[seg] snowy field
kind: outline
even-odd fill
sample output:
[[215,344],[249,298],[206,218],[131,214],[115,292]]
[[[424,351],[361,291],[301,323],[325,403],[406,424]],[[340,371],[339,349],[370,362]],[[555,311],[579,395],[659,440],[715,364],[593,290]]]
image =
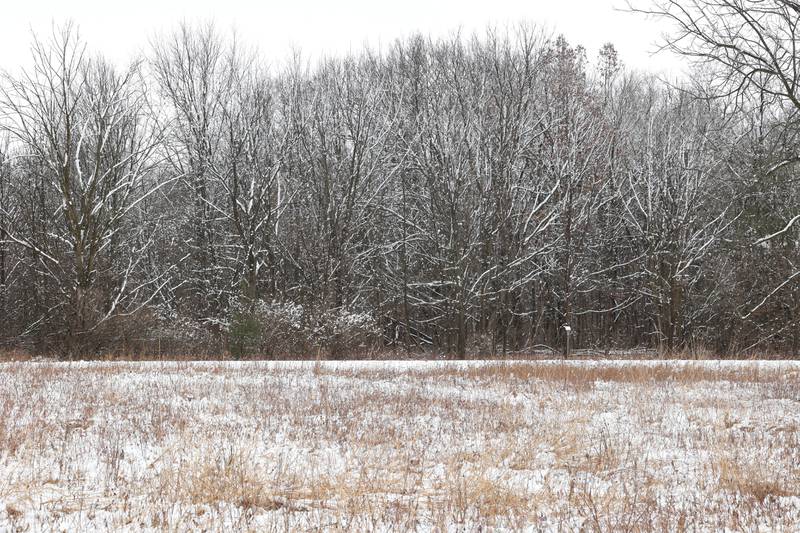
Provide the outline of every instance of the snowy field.
[[0,531],[210,530],[215,531],[486,531],[797,531],[800,527],[800,364],[785,362],[628,362],[410,363],[9,363],[0,365]]

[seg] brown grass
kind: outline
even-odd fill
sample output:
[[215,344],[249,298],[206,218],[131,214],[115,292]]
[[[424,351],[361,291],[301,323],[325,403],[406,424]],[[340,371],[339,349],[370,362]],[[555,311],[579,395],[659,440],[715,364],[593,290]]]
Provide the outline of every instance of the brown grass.
[[789,531],[800,525],[800,423],[796,416],[800,366],[680,362],[620,363],[531,362],[475,364],[415,364],[403,369],[377,365],[293,364],[151,363],[59,364],[15,362],[0,367],[0,529],[127,529],[284,531],[289,530],[451,530],[674,531],[751,530],[760,527]]

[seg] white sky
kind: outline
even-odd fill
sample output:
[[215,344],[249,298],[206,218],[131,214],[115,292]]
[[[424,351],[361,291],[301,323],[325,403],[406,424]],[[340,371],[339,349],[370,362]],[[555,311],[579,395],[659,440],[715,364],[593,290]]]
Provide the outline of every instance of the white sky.
[[182,20],[201,21],[213,19],[221,30],[236,28],[241,40],[257,47],[270,62],[278,63],[288,58],[293,45],[300,48],[306,56],[316,57],[321,54],[342,54],[367,42],[373,45],[385,44],[416,31],[435,36],[447,35],[460,28],[464,31],[482,30],[488,24],[502,24],[526,21],[542,24],[555,33],[563,33],[572,43],[585,45],[592,60],[601,44],[611,41],[615,44],[624,63],[630,67],[677,76],[683,68],[683,61],[665,53],[651,56],[662,30],[656,23],[641,16],[615,10],[624,7],[624,0],[450,0],[333,0],[126,0],[0,0],[4,4],[0,13],[0,69],[13,69],[27,62],[31,30],[41,34],[49,32],[53,23],[59,24],[70,19],[77,23],[90,49],[122,64],[146,48],[148,41],[155,33],[168,30]]

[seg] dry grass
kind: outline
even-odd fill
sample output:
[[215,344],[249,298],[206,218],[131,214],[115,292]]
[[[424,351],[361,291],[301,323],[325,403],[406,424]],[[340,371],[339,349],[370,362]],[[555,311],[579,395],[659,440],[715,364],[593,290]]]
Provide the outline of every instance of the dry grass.
[[0,364],[0,530],[125,530],[362,531],[453,530],[640,531],[797,530],[800,523],[800,366],[793,363],[611,362],[437,363],[86,363],[64,364],[17,362]]

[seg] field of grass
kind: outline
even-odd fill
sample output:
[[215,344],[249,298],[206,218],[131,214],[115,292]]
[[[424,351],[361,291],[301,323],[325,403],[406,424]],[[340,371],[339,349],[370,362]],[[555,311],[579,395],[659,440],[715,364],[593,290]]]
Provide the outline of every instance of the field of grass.
[[797,531],[800,527],[800,364],[789,362],[540,362],[190,363],[7,363],[0,365],[0,531],[185,531],[487,531]]

